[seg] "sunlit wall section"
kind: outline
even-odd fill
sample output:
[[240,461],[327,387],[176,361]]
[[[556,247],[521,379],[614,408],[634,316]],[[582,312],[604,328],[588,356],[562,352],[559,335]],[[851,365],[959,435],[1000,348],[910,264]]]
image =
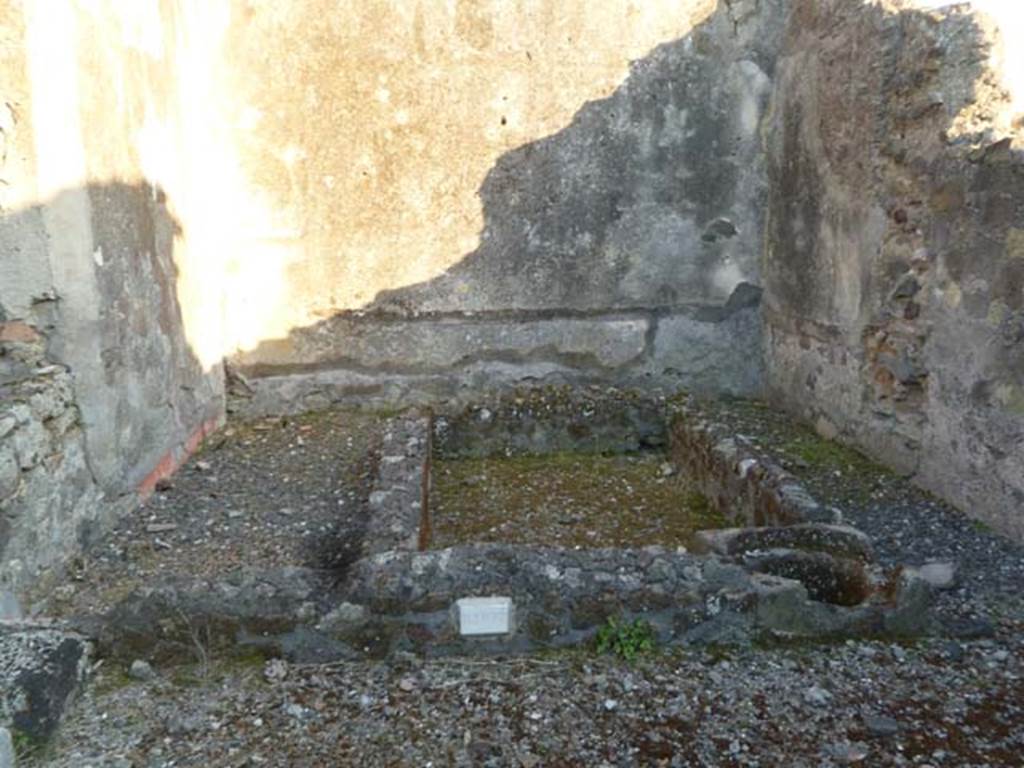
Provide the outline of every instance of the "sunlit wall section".
[[[262,339],[285,336],[288,328],[308,326],[339,310],[358,310],[382,293],[438,278],[478,248],[485,223],[480,188],[503,154],[564,130],[584,104],[610,96],[628,77],[631,64],[662,44],[680,41],[715,10],[715,0],[457,0],[296,0],[281,2],[235,2],[225,50],[226,70],[222,103],[230,105],[232,137],[250,193],[269,203],[261,222],[245,228],[249,247],[239,250],[228,264],[227,311],[235,342],[248,349]],[[685,122],[685,117],[669,113],[667,121]]]

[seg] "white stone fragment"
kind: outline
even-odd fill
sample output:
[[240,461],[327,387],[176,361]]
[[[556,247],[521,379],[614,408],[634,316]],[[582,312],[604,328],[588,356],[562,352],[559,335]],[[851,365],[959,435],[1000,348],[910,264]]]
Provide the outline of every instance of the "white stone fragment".
[[753,467],[757,464],[756,459],[750,458],[742,460],[739,464],[739,475],[741,478],[745,478]]
[[0,768],[15,768],[15,756],[11,734],[7,728],[0,727]]
[[913,573],[924,580],[933,588],[939,590],[953,589],[957,582],[956,563],[948,562],[929,562],[922,566],[910,569]]

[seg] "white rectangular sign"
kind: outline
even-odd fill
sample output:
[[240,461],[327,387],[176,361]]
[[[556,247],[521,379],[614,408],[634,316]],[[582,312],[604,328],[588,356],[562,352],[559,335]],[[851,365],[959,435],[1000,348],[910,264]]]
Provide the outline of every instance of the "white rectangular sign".
[[465,636],[498,635],[512,633],[512,599],[507,597],[478,597],[476,598],[464,598],[457,601],[460,635]]

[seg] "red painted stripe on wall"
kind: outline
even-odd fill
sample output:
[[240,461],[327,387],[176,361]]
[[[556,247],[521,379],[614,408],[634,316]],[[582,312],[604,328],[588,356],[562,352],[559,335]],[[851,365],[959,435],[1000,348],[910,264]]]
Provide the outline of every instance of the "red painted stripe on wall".
[[223,418],[218,415],[204,422],[186,438],[183,444],[170,449],[158,462],[154,468],[143,480],[138,487],[140,501],[144,501],[154,492],[158,482],[174,474],[180,467],[198,448],[204,439],[216,431],[222,424]]

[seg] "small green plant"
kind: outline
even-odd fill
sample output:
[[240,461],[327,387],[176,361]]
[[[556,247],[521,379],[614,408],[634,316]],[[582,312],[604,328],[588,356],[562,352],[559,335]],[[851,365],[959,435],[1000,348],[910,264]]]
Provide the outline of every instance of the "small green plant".
[[972,520],[970,523],[975,532],[982,534],[989,534],[993,533],[993,529],[985,522],[980,520]]
[[649,623],[641,619],[637,619],[631,622],[619,620],[613,617],[609,617],[606,623],[598,630],[596,638],[598,653],[612,653],[630,662],[634,661],[638,655],[653,650],[655,642],[654,630]]
[[47,745],[36,737],[18,729],[14,728],[11,734],[13,749],[20,762],[33,760],[43,754]]

